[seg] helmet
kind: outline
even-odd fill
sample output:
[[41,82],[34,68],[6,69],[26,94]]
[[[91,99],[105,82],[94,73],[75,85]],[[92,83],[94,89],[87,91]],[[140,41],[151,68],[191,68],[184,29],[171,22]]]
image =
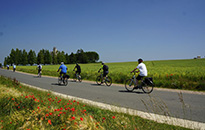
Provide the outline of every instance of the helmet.
[[140,58],[141,59],[138,59],[139,64],[140,63],[144,61]]
[[63,63],[65,62],[61,62],[61,65],[65,64]]
[[102,65],[104,65],[104,62],[102,62]]

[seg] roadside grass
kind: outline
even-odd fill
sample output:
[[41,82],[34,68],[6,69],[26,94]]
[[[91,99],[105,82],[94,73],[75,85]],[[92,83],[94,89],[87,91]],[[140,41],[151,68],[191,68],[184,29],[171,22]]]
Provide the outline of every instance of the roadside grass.
[[[191,90],[198,91],[205,91],[205,59],[192,59],[188,60],[173,60],[151,61],[145,61],[148,71],[148,76],[153,78],[156,87],[166,88],[179,89]],[[130,70],[131,71],[136,67],[138,63],[136,62],[122,62],[120,63],[106,63],[109,67],[109,74],[112,79],[113,83],[118,83],[123,85],[127,78],[128,79],[132,77],[132,74],[130,74]],[[100,63],[94,63],[90,64],[80,64],[82,70],[81,77],[85,80],[95,81],[97,76],[99,75],[97,72],[99,69],[101,65]],[[56,72],[59,67],[59,65],[45,65],[43,66],[42,75],[56,76],[55,77],[59,76],[60,75]],[[37,74],[36,66],[18,66],[17,69],[19,71],[35,74]],[[72,71],[75,65],[76,64],[69,64],[67,65],[68,69],[68,73],[72,79],[73,77],[74,79],[74,72]]]
[[38,129],[64,130],[76,130],[83,129],[97,130],[95,129],[103,130],[107,129],[112,130],[117,130],[115,129],[124,130],[136,130],[159,129],[164,130],[169,129],[178,130],[187,129],[180,127],[164,124],[159,123],[136,116],[132,116],[127,114],[113,112],[84,104],[78,101],[70,99],[66,99],[59,96],[54,95],[48,91],[41,91],[36,89],[21,85],[18,81],[11,79],[6,78],[1,76],[0,79],[0,129],[8,129],[12,130],[17,129],[29,130]]

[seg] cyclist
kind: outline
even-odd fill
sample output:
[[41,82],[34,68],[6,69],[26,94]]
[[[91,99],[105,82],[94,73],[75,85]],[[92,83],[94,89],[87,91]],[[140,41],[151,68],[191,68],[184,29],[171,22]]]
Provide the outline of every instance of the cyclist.
[[141,73],[137,76],[136,80],[137,79],[135,88],[137,85],[138,87],[138,82],[140,79],[141,81],[143,77],[147,76],[147,69],[145,64],[144,64],[142,59],[140,59],[142,58],[138,59],[138,63],[139,63],[137,67],[132,71],[131,72],[131,73],[135,71],[137,69],[139,70],[135,72],[138,72],[136,73],[140,72]]
[[16,65],[14,64],[13,64],[13,71],[14,73],[16,69]]
[[103,70],[103,74],[102,83],[104,81],[104,77],[106,77],[109,72],[108,70],[108,66],[106,65],[102,62],[102,65],[98,72],[98,74],[101,70],[102,68]]
[[9,70],[9,65],[7,63],[7,70]]
[[[76,63],[76,66],[74,68],[73,71],[75,71],[75,75],[78,74],[80,76],[80,73],[81,73],[81,68],[80,65],[78,63]],[[77,69],[77,70],[76,69]],[[76,70],[76,71],[75,70]]]
[[61,70],[60,74],[60,78],[61,77],[63,73],[63,78],[64,78],[67,72],[67,68],[64,64],[64,62],[61,62],[61,66],[59,68],[57,72],[59,72],[59,70]]
[[42,65],[39,64],[39,62],[37,66],[38,72],[38,76],[41,77],[41,75],[40,75],[42,71]]

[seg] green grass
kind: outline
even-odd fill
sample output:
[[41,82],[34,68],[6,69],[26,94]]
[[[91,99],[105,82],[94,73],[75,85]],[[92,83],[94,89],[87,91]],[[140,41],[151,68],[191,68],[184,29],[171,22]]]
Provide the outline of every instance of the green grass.
[[66,129],[75,130],[83,129],[97,130],[95,129],[103,130],[107,129],[112,130],[117,130],[115,129],[124,130],[138,130],[159,129],[164,130],[169,129],[178,130],[187,129],[170,125],[158,123],[145,119],[141,118],[137,116],[133,116],[121,113],[112,112],[107,110],[100,109],[74,100],[65,99],[58,96],[54,95],[50,92],[45,92],[41,91],[21,85],[18,81],[5,78],[1,76],[0,79],[0,129],[7,130],[7,129],[12,130],[20,129],[27,130],[47,129],[52,130],[62,130]]
[[[148,71],[148,75],[149,77],[153,77],[154,81],[156,87],[168,88],[181,89],[194,90],[201,91],[205,91],[205,59],[192,59],[188,60],[173,60],[151,61],[145,61],[144,63],[146,64]],[[118,83],[122,84],[126,81],[124,80],[131,78],[132,76],[133,75],[129,73],[139,64],[136,62],[123,62],[119,63],[106,63],[109,67],[109,74],[113,80],[114,83]],[[95,81],[96,78],[98,74],[97,72],[101,66],[101,64],[99,63],[94,63],[92,64],[80,64],[82,71],[81,75],[84,80],[90,80]],[[47,65],[43,66],[43,75],[58,76],[58,73],[56,72],[59,67],[59,65]],[[35,74],[37,73],[36,66],[18,66],[16,70]],[[72,71],[75,65],[76,64],[70,64],[66,66],[68,67],[68,73],[73,79],[73,71]]]

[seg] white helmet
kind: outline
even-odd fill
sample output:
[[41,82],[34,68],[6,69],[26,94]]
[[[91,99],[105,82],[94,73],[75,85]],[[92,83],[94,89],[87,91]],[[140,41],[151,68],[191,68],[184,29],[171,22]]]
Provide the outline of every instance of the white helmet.
[[65,62],[61,62],[61,65],[65,64],[63,63]]

